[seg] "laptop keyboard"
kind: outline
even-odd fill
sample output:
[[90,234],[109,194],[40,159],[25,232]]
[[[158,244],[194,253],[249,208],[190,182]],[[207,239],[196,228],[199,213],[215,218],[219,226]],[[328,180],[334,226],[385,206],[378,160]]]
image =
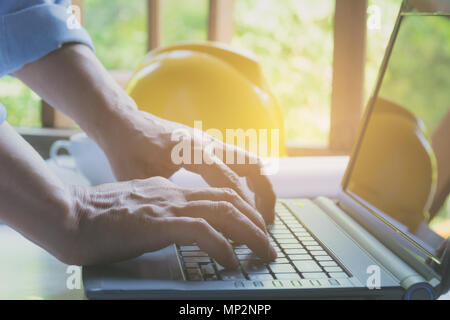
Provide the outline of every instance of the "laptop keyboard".
[[246,280],[289,280],[312,279],[347,278],[351,275],[339,263],[301,223],[282,202],[277,202],[275,211],[276,215],[274,224],[268,229],[270,240],[279,255],[275,261],[267,263],[262,261],[245,245],[233,245],[236,255],[240,262],[240,267],[236,270],[225,269],[195,245],[177,247],[180,259],[186,279],[190,281],[214,281],[221,280],[225,281]]

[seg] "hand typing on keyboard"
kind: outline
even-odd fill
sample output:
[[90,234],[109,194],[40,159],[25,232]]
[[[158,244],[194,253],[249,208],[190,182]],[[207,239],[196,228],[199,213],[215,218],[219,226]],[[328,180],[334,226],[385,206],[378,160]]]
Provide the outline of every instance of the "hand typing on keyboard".
[[[232,268],[239,267],[239,261],[229,239],[245,245],[261,259],[267,261],[274,260],[277,255],[267,235],[264,219],[252,205],[245,201],[232,189],[225,188],[183,189],[160,176],[144,180],[136,180],[103,185],[92,188],[73,187],[71,191],[75,199],[73,209],[79,217],[78,246],[84,250],[73,250],[84,254],[79,259],[83,265],[111,261],[115,261],[137,256],[143,253],[161,249],[173,243],[180,245],[191,245],[195,243],[197,248],[203,252],[194,260],[201,260],[203,255],[209,255],[222,266]],[[202,266],[203,273],[213,273],[211,266]]]
[[[39,155],[7,124],[0,125],[0,162],[3,168],[0,179],[0,220],[19,232],[67,264],[85,265],[123,260],[176,243],[182,245],[194,243],[225,266],[237,266],[238,262],[227,237],[245,244],[262,259],[274,259],[276,254],[264,232],[264,221],[271,223],[274,217],[275,194],[260,159],[243,149],[223,142],[210,135],[185,125],[160,118],[138,109],[137,105],[116,83],[87,46],[78,44],[66,44],[41,58],[37,56],[23,67],[9,70],[74,120],[103,150],[118,182],[93,188],[77,187],[62,183],[45,165]],[[213,188],[195,191],[180,188],[162,177],[169,177],[182,168],[198,174]],[[172,157],[181,143],[189,146],[181,162]],[[247,185],[254,194],[254,198],[248,196],[240,177],[247,179]],[[65,90],[54,90],[54,83]],[[49,81],[40,81],[43,73]],[[202,160],[198,163],[196,155],[200,153]],[[236,161],[227,161],[231,154]],[[225,154],[227,159],[221,159],[220,154]],[[148,177],[153,177],[145,180],[134,180]],[[185,158],[189,152],[189,162]]]
[[218,281],[251,280],[254,286],[276,287],[282,285],[278,281],[292,281],[295,287],[297,281],[308,279],[314,283],[320,279],[347,278],[348,274],[343,269],[302,224],[286,207],[279,202],[276,207],[276,215],[274,223],[269,229],[270,242],[277,252],[278,257],[273,261],[263,261],[257,256],[244,244],[232,245],[240,265],[236,270],[224,269],[196,245],[178,246],[179,257],[182,262],[186,280],[193,281]]

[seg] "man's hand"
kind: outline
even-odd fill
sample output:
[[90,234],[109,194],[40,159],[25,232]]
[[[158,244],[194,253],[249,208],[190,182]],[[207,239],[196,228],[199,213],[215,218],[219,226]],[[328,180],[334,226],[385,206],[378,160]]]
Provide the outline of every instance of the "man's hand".
[[[267,176],[263,175],[261,161],[255,156],[240,148],[225,144],[205,133],[195,132],[193,128],[159,118],[148,113],[131,108],[125,113],[111,118],[105,126],[105,139],[101,139],[102,147],[106,153],[118,180],[141,179],[154,176],[169,177],[181,167],[201,175],[207,183],[214,187],[233,189],[237,194],[260,212],[267,223],[272,223],[274,218],[274,207],[276,198],[270,182]],[[187,163],[175,164],[172,155],[173,148],[180,142],[172,134],[177,131],[183,131],[192,148],[191,155],[199,151],[205,157],[209,157],[213,161],[203,161],[199,164]],[[245,159],[245,164],[229,163],[214,155],[214,150],[224,154],[233,152],[235,160],[241,156]],[[238,177],[245,177],[249,187],[255,194],[254,200],[248,196]]]
[[265,233],[265,224],[258,212],[234,191],[228,188],[184,189],[161,177],[113,183],[90,188],[64,185],[49,169],[41,157],[5,122],[0,127],[0,161],[4,170],[0,170],[0,220],[5,223],[42,247],[65,263],[83,265],[117,261],[138,256],[146,252],[157,250],[173,243],[182,245],[196,243],[220,264],[227,267],[235,267],[238,263],[227,238],[245,244],[264,260],[272,260],[277,256]]
[[104,185],[93,188],[70,187],[72,203],[70,207],[78,226],[71,228],[75,234],[72,248],[68,256],[68,263],[87,265],[122,260],[138,256],[146,252],[161,249],[173,243],[181,245],[196,244],[224,267],[237,267],[238,261],[227,238],[245,244],[264,260],[274,260],[276,253],[265,234],[264,222],[256,210],[231,189],[223,188],[211,188],[198,190],[181,188],[162,177],[155,177],[144,180],[137,180]]

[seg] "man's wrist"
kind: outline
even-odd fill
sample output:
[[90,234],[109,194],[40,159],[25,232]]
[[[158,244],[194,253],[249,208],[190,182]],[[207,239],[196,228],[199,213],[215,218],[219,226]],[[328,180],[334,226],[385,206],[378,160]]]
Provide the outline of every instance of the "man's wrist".
[[102,148],[113,140],[117,138],[116,135],[128,126],[129,126],[129,118],[133,112],[137,111],[137,107],[132,99],[124,92],[120,92],[121,88],[107,96],[98,97],[96,100],[95,105],[91,118],[86,124],[82,125],[83,130],[87,132],[89,136],[95,140]]
[[88,200],[88,193],[86,192],[86,188],[72,185],[66,185],[66,197],[64,213],[62,214],[64,221],[60,224],[62,236],[63,237],[59,247],[54,249],[58,252],[55,255],[64,263],[74,265],[84,265],[84,251],[82,243],[83,238],[81,229],[89,210],[87,210],[89,201]]

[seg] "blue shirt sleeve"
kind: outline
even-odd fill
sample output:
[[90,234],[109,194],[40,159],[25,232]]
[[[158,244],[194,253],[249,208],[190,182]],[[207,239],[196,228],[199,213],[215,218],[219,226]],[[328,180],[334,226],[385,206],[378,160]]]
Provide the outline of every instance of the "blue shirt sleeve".
[[61,47],[64,43],[71,42],[76,42],[85,44],[94,50],[91,38],[85,29],[84,29],[77,23],[70,7],[72,0],[0,0],[0,77],[18,70],[24,65],[36,60]]

